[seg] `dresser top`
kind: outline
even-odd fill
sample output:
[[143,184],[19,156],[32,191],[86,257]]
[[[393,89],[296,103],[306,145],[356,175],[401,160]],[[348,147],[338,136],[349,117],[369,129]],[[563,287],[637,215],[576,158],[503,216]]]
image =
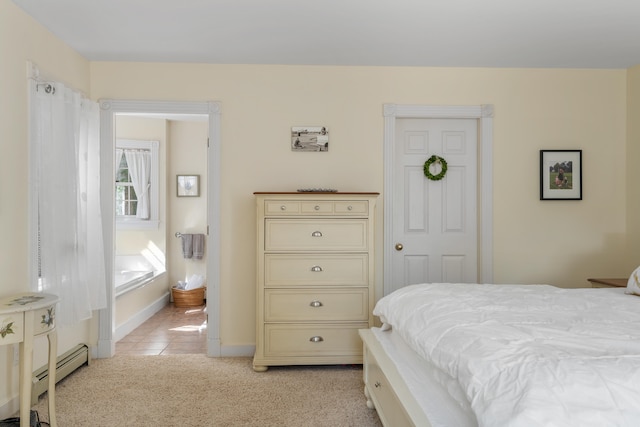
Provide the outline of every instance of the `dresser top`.
[[372,196],[376,196],[380,194],[376,192],[310,192],[302,191],[300,192],[295,191],[291,192],[254,192],[253,195],[316,195],[320,194],[325,195],[357,195]]

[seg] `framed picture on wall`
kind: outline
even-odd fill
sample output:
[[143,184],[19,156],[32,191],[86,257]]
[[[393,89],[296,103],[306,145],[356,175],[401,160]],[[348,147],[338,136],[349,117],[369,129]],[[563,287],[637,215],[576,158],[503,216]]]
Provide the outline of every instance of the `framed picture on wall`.
[[291,148],[293,151],[327,152],[329,147],[329,129],[325,126],[298,126],[291,128]]
[[177,175],[177,197],[199,197],[199,175]]
[[582,150],[540,150],[540,200],[582,200]]

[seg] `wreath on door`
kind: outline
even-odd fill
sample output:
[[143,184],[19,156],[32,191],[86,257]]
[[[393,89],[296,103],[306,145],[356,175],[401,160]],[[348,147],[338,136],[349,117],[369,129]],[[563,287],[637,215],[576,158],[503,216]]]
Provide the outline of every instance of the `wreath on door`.
[[[447,170],[447,163],[445,159],[436,155],[432,155],[424,164],[423,171],[424,169],[424,174],[429,180],[436,181],[443,179],[446,174]],[[440,164],[441,168],[440,172],[435,175],[431,173],[430,168],[433,163]]]

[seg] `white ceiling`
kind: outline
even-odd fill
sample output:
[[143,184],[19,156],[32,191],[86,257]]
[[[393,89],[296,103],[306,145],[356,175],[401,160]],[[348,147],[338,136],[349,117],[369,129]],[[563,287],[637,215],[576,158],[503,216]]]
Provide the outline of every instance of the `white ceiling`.
[[402,66],[505,67],[623,68],[640,64],[640,0],[54,0],[12,0],[21,8],[90,61],[188,62],[201,63]]

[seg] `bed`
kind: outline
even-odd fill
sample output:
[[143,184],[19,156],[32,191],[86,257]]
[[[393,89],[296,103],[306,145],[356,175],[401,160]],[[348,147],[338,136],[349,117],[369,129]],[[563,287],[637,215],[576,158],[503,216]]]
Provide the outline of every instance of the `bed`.
[[364,345],[364,381],[368,407],[376,409],[384,426],[457,427],[488,426],[640,426],[640,296],[626,294],[626,288],[592,289],[564,289],[542,285],[421,284],[404,287],[383,298],[376,305],[373,313],[381,319],[382,327],[360,330]]

